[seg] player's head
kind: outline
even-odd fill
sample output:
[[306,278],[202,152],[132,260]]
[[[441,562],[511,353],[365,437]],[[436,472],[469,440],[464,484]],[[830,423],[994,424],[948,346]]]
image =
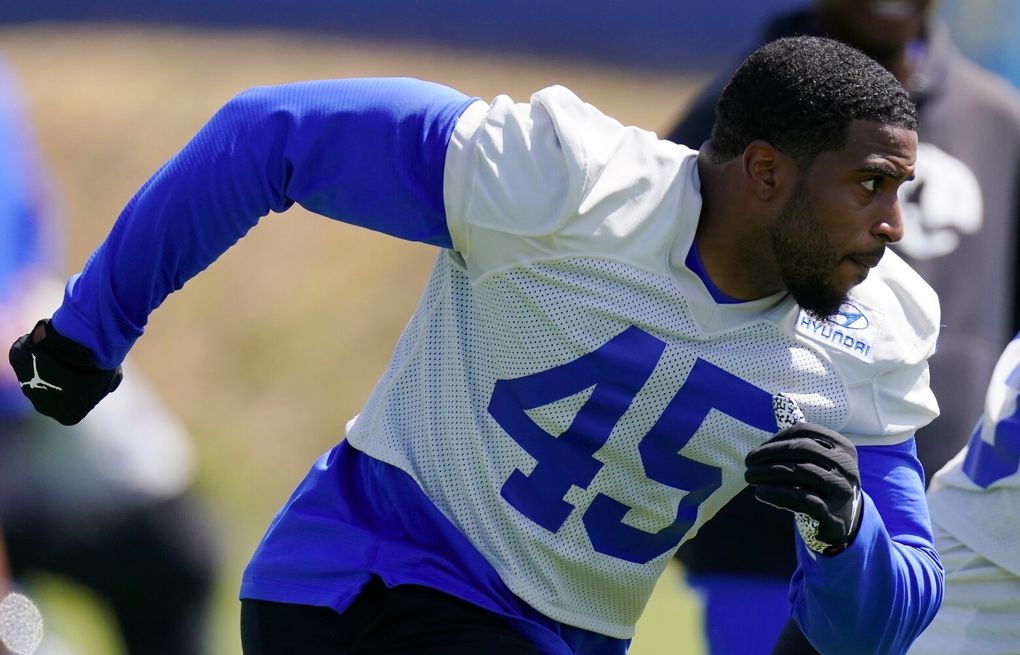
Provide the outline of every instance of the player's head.
[[770,42],[752,53],[734,73],[718,100],[712,136],[712,150],[716,159],[726,161],[739,155],[754,140],[766,141],[793,159],[803,172],[820,152],[841,148],[845,143],[849,126],[855,119],[917,129],[916,110],[906,91],[890,72],[858,50],[835,40],[816,37],[789,37]]
[[751,55],[735,73],[719,101],[709,157],[718,162],[740,161],[752,164],[757,157],[783,161],[787,171],[784,188],[767,203],[765,230],[777,284],[788,290],[805,310],[822,317],[834,315],[852,287],[861,282],[882,256],[886,245],[902,238],[902,223],[896,190],[912,174],[916,155],[916,111],[905,90],[885,68],[855,49],[834,40],[810,37],[797,37],[770,42]]

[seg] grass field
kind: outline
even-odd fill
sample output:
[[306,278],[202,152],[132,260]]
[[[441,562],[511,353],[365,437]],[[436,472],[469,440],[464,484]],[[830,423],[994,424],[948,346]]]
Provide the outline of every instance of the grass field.
[[[246,239],[159,309],[132,357],[194,434],[200,462],[198,486],[218,524],[225,559],[215,609],[212,652],[218,655],[239,654],[237,588],[242,568],[269,520],[314,459],[340,439],[343,424],[365,400],[417,298],[434,255],[434,250],[341,225],[296,209],[264,220]],[[624,122],[656,130],[665,128],[701,79],[486,52],[467,52],[272,33],[187,32],[114,27],[35,26],[0,29],[2,51],[22,81],[36,129],[53,175],[69,233],[67,272],[78,269],[138,186],[185,142],[224,101],[249,86],[316,78],[399,75],[433,79],[487,99],[501,92],[523,99],[542,86],[559,82]],[[661,582],[631,651],[637,655],[696,654],[704,650],[697,632],[698,607],[672,570]],[[82,655],[116,654],[104,611],[92,607],[82,591],[45,578],[38,583],[49,625]]]

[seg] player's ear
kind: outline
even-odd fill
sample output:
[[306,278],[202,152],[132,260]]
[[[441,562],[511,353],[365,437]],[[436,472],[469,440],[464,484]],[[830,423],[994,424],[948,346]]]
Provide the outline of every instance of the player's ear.
[[751,191],[759,201],[766,202],[784,196],[790,184],[795,182],[796,168],[790,158],[765,140],[754,140],[747,146],[742,154],[742,171]]

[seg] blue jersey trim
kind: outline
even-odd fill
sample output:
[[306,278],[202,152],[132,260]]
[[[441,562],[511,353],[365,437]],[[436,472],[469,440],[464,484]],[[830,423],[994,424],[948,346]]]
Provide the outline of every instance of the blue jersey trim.
[[703,263],[698,252],[696,243],[692,243],[685,262],[686,266],[699,277],[714,300],[720,304],[736,304],[746,302],[735,298],[724,293],[713,283],[704,267]]
[[243,576],[240,598],[331,607],[343,612],[371,576],[378,576],[388,585],[412,584],[432,587],[503,616],[547,654],[624,655],[630,640],[616,639],[556,622],[526,604],[506,587],[495,570],[430,500],[407,473],[357,450],[345,441],[320,458],[271,524]]
[[68,283],[63,304],[52,319],[58,331],[91,349],[100,368],[117,366],[144,329],[148,316],[170,294],[220,256],[269,212],[283,212],[296,202],[318,214],[403,238],[451,248],[443,200],[443,179],[447,145],[457,120],[473,99],[441,85],[409,79],[325,80],[253,89],[229,101],[180,152],[156,172],[130,200],[106,240],[95,251],[81,273]]

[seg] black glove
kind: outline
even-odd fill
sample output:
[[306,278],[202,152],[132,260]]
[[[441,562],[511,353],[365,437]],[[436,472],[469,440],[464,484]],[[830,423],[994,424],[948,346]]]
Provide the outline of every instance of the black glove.
[[10,348],[9,359],[23,391],[38,412],[51,417],[65,425],[76,425],[104,397],[116,389],[123,377],[121,366],[114,369],[100,369],[95,366],[93,356],[87,348],[59,334],[49,320],[38,321],[32,332],[19,338]]
[[860,524],[861,488],[856,449],[852,442],[833,430],[812,423],[802,422],[781,431],[771,439],[749,453],[745,460],[746,467],[745,480],[755,487],[755,495],[761,501],[794,513],[800,533],[809,548],[826,555],[833,555],[845,549],[856,535]]

